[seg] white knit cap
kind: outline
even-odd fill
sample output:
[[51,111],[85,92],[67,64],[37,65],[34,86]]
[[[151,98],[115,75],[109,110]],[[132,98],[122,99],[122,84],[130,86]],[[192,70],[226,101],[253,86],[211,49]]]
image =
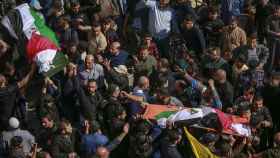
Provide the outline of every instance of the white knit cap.
[[18,119],[14,117],[11,117],[9,120],[9,126],[14,129],[18,128],[20,123]]

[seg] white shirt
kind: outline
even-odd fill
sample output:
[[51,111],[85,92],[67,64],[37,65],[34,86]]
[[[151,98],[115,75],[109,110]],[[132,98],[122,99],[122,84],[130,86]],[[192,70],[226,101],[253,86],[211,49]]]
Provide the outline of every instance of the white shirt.
[[173,9],[169,7],[162,9],[159,8],[159,2],[158,2],[154,0],[148,0],[146,1],[144,0],[145,5],[150,8],[149,15],[149,30],[153,37],[157,39],[163,39],[167,37],[171,31],[172,21],[173,18],[175,18]]

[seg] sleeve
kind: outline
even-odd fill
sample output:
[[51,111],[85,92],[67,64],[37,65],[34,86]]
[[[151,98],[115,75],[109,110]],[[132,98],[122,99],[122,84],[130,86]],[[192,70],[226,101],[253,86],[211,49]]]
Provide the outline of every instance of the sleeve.
[[72,36],[72,40],[71,38],[72,42],[74,42],[76,44],[80,43],[79,42],[79,39],[77,31],[74,31]]
[[116,138],[105,147],[110,151],[112,151],[118,147],[118,145],[122,142],[117,139],[119,138]]
[[246,45],[247,43],[247,39],[245,31],[242,30],[240,35],[241,35],[240,39],[241,37],[240,42],[241,47],[242,45]]
[[62,92],[64,96],[70,95],[75,89],[74,85],[73,84],[73,80],[69,78],[67,78],[63,86],[63,91]]
[[264,110],[265,120],[270,122],[272,124],[273,123],[271,115],[269,109],[265,107]]
[[261,59],[260,63],[264,65],[264,63],[265,65],[269,57],[269,49],[267,47],[263,46],[262,47],[260,57],[261,57],[260,61]]
[[35,138],[31,133],[27,132],[25,138],[26,136],[26,138],[28,141],[30,146],[32,147],[32,146],[35,142]]
[[174,33],[179,33],[179,27],[178,26],[176,14],[174,10],[172,10],[172,14],[171,27],[171,31]]
[[267,35],[273,37],[277,37],[277,31],[276,33],[273,29],[272,31],[271,24],[272,26],[271,22],[271,18],[267,18],[266,25],[267,23],[266,27],[266,31]]
[[197,30],[198,38],[200,43],[200,47],[202,48],[200,48],[202,52],[200,53],[204,53],[206,48],[206,44],[204,36],[201,30],[199,29]]
[[222,103],[218,94],[218,93],[215,88],[211,88],[213,95],[214,106],[215,108],[222,109]]
[[144,4],[145,6],[150,8],[155,6],[157,2],[155,1],[157,0],[141,0],[140,4]]
[[99,47],[97,48],[101,51],[104,51],[106,49],[107,45],[107,41],[105,36],[102,36],[100,40],[101,40],[100,43]]
[[226,106],[232,106],[233,105],[234,91],[233,87],[231,86],[228,87],[228,92],[227,93],[228,97],[229,105]]

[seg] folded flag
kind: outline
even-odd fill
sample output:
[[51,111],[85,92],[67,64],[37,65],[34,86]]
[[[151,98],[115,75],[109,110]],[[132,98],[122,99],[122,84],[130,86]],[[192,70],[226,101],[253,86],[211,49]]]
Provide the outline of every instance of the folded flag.
[[[196,124],[201,125],[208,128],[215,127],[215,131],[220,131],[224,133],[231,134],[236,134],[244,136],[251,136],[251,131],[248,125],[248,120],[237,116],[233,115],[226,114],[217,109],[212,108],[208,107],[196,108],[189,108],[169,107],[165,105],[153,105],[149,104],[151,105],[147,105],[146,110],[144,114],[144,119],[151,119],[156,120],[158,125],[163,128],[165,128],[167,123],[171,123],[182,122],[182,121],[189,125]],[[216,122],[207,122],[209,119],[213,119],[215,117]],[[214,123],[219,125],[216,126],[210,125]],[[205,124],[205,120],[207,120],[206,123]]]
[[[2,19],[1,23],[8,31],[11,37],[15,38],[19,43],[23,43],[25,46],[26,56],[30,62],[35,62],[39,68],[39,72],[47,76],[51,76],[63,69],[63,68],[68,62],[66,57],[60,52],[59,44],[55,34],[52,30],[45,25],[45,22],[43,17],[26,3],[25,3],[18,6],[6,16]],[[24,37],[20,37],[23,35]]]
[[193,152],[196,158],[218,158],[218,156],[214,155],[207,147],[202,144],[193,136],[189,133],[186,127],[184,127],[185,134],[187,138],[191,145],[192,149]]
[[206,115],[210,113],[215,112],[215,110],[211,108],[206,107],[204,108],[184,108],[172,106],[160,105],[154,105],[150,104],[148,105],[147,106],[145,112],[143,116],[146,119],[152,119],[157,121],[158,125],[159,125],[164,128],[165,127],[167,122],[173,123],[177,121],[188,120],[202,118]]
[[251,129],[249,125],[249,120],[246,118],[239,117],[237,116],[224,113],[221,111],[217,109],[215,109],[216,112],[222,126],[223,130],[224,133],[233,134],[238,134],[243,136],[247,136],[247,137],[251,135]]

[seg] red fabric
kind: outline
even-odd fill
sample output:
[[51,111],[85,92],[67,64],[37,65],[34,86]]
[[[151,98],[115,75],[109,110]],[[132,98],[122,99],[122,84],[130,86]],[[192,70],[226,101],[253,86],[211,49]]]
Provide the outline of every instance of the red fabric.
[[230,130],[231,130],[231,125],[233,122],[230,116],[217,109],[215,109],[220,122],[223,128],[223,130],[227,131]]
[[231,125],[231,124],[236,123],[246,124],[250,122],[249,121],[247,118],[240,117],[235,115],[227,114],[217,109],[215,109],[216,112],[220,122],[223,128],[222,131],[225,133],[229,134],[233,134],[236,133],[232,130]]
[[179,108],[175,106],[160,105],[150,104],[146,106],[145,112],[143,116],[144,119],[154,119],[156,115],[160,114],[162,112],[171,111],[175,111],[179,110]]
[[37,53],[39,53],[41,51],[48,49],[53,49],[58,50],[58,48],[52,41],[47,38],[40,35],[36,33],[32,33],[31,39],[29,40],[26,48],[27,52],[27,56],[29,60],[29,61],[33,61],[33,60]]

